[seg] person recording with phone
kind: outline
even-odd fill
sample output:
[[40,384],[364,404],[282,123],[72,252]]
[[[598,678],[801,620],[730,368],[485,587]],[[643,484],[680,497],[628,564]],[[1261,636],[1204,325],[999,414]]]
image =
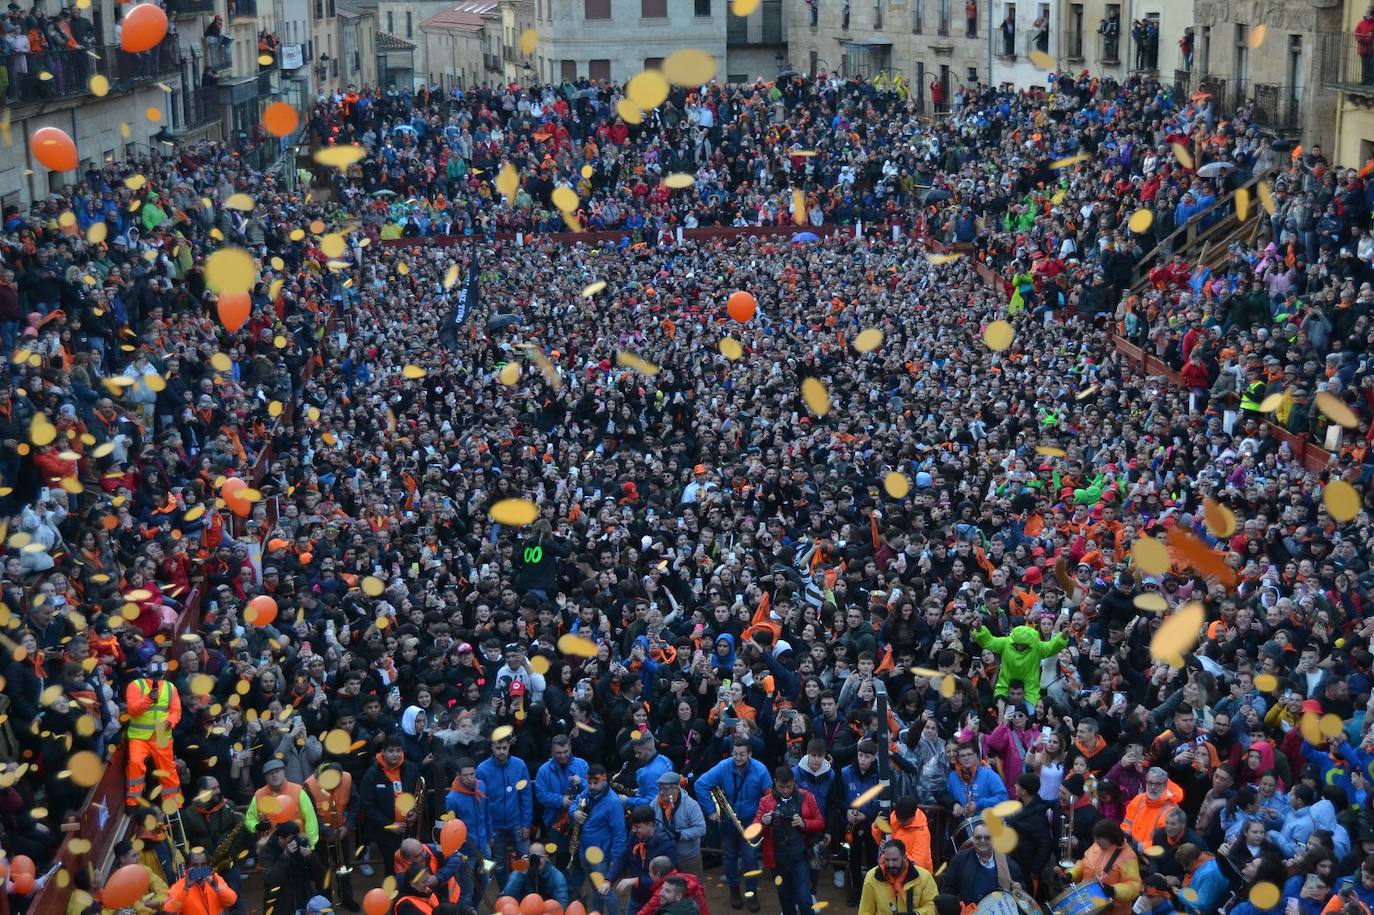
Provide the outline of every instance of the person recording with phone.
[[304,908],[312,897],[324,891],[325,866],[314,854],[299,825],[291,819],[277,826],[261,847],[260,861],[264,870],[264,894],[263,911],[293,912]]
[[526,857],[527,866],[525,870],[513,870],[503,889],[503,895],[522,900],[530,893],[538,894],[546,900],[557,900],[559,904],[566,907],[571,902],[567,878],[555,865],[543,844],[533,842]]
[[237,894],[224,879],[209,866],[208,856],[204,848],[197,848],[189,852],[186,875],[170,886],[163,907],[166,911],[188,915],[217,915],[234,906],[237,900]]

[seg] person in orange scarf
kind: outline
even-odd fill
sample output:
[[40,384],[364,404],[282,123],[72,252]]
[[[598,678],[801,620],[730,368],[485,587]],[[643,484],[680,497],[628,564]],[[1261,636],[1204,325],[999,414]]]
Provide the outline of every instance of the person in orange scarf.
[[415,798],[416,784],[420,774],[418,767],[405,759],[403,746],[399,737],[394,735],[387,738],[380,752],[375,755],[374,761],[357,785],[361,811],[366,830],[365,838],[383,862],[392,861],[405,835],[404,827],[414,822],[418,812],[414,804],[407,809],[397,801],[403,794]]
[[1102,820],[1093,826],[1093,844],[1067,874],[1075,883],[1082,884],[1097,881],[1108,891],[1113,904],[1106,910],[1106,915],[1128,915],[1143,889],[1138,858],[1126,841],[1126,835],[1119,825],[1108,820]]
[[1146,772],[1145,789],[1128,802],[1121,826],[1141,847],[1152,845],[1155,830],[1163,828],[1167,813],[1183,800],[1183,790],[1169,779],[1166,771],[1159,767],[1152,767]]

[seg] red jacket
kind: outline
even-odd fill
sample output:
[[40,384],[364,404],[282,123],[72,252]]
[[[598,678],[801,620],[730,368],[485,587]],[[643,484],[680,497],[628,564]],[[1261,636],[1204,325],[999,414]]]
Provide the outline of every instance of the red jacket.
[[[687,898],[693,901],[697,904],[700,915],[710,915],[708,906],[704,891],[698,878],[691,874],[675,870],[668,875],[679,877],[686,883],[687,891]],[[661,904],[661,893],[664,881],[659,881],[654,886],[649,900],[639,910],[639,915],[658,915]]]
[[[805,789],[798,787],[794,790],[802,797],[801,814],[803,822],[803,832],[813,838],[824,833],[825,822],[812,794]],[[766,794],[759,803],[754,822],[762,824],[762,817],[776,809],[778,799],[774,789]],[[763,831],[763,844],[764,866],[770,868],[775,867],[773,840],[773,830],[765,825]]]

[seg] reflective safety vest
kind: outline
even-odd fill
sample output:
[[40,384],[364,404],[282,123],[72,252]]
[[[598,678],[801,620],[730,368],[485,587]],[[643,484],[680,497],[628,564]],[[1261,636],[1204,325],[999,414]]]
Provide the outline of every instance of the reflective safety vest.
[[326,790],[320,785],[316,776],[312,775],[307,779],[305,785],[314,804],[317,817],[320,823],[334,829],[342,827],[345,822],[345,814],[351,802],[352,778],[350,773],[342,772],[339,784],[333,790]]
[[[451,877],[442,889],[447,898],[445,901],[452,904],[458,904],[461,895],[458,880]],[[441,860],[430,845],[424,844],[424,848],[427,858],[425,862],[427,868],[432,875],[437,875],[442,865]],[[393,854],[393,868],[398,880],[403,878],[411,863],[399,850]],[[438,894],[432,894],[431,899],[439,899]],[[412,903],[418,900],[411,898]]]
[[1262,381],[1254,381],[1245,388],[1241,400],[1242,411],[1259,412],[1263,400],[1265,385]]
[[404,903],[408,905],[411,911],[424,915],[431,915],[439,904],[438,897],[432,894],[428,897],[408,896],[397,899],[395,911],[400,912],[399,906]]
[[[130,740],[152,740],[159,725],[163,725],[167,722],[170,707],[172,686],[164,680],[158,683],[158,693],[154,702],[148,709],[129,720],[126,730],[126,738]],[[134,683],[145,697],[151,694],[149,680],[141,678]]]

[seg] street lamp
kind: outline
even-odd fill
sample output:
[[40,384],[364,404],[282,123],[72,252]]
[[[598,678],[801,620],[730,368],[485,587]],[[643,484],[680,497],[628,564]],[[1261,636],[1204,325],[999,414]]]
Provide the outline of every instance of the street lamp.
[[330,56],[326,53],[321,54],[313,68],[319,84],[318,88],[323,88],[323,82],[328,74]]

